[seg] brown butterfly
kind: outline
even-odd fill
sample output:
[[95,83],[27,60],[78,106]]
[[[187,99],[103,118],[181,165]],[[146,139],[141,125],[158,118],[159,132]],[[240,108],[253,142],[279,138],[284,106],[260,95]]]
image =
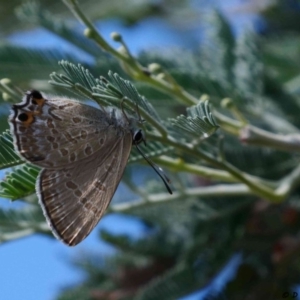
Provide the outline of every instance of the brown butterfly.
[[37,90],[27,92],[22,102],[13,106],[9,119],[12,134],[14,138],[15,148],[21,156],[30,162],[42,168],[36,184],[37,195],[45,216],[55,236],[70,246],[77,245],[90,233],[102,217],[112,198],[121,179],[131,151],[132,145],[136,145],[138,150],[160,176],[164,182],[169,192],[172,193],[167,183],[169,179],[139,149],[138,144],[146,139],[140,127],[141,119],[129,116],[122,110],[110,107],[98,109],[81,103],[69,98],[55,97],[48,99]]

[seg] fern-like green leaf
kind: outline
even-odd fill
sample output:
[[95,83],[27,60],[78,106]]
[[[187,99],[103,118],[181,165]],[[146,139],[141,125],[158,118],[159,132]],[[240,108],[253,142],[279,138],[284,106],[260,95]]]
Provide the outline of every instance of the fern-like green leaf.
[[[134,240],[128,236],[124,235],[115,235],[110,233],[109,231],[101,230],[101,239],[108,243],[112,245],[117,249],[121,251],[138,255],[136,256],[152,257],[150,256],[159,257],[176,257],[180,252],[182,248],[181,241],[178,239],[172,239],[167,235],[165,231],[161,230],[157,233],[151,237],[139,240]],[[161,247],[156,247],[158,243]]]
[[124,98],[125,97],[126,97],[145,111],[152,117],[157,121],[159,122],[161,121],[158,115],[154,109],[151,103],[147,101],[145,97],[141,96],[136,89],[131,83],[131,82],[122,78],[117,74],[113,74],[112,72],[109,72],[109,76],[111,80],[119,90]]
[[5,177],[0,183],[0,197],[6,198],[14,200],[23,198],[34,193],[35,191],[35,183],[40,169],[38,167],[31,165],[25,164],[22,166],[18,167],[5,176]]
[[210,23],[207,27],[207,39],[209,42],[205,45],[204,52],[203,66],[211,78],[216,78],[223,88],[228,89],[233,85],[232,77],[233,73],[232,67],[234,63],[234,51],[235,41],[230,25],[223,15],[217,11],[213,11],[208,17],[208,22]]
[[12,209],[8,210],[4,210],[0,209],[0,243],[31,235],[35,233],[43,233],[50,234],[50,230],[45,221],[42,211],[38,206],[34,205],[28,205],[24,208],[19,210]]
[[155,300],[159,299],[170,300],[177,299],[182,296],[194,290],[199,284],[199,279],[195,270],[191,265],[185,264],[179,264],[165,274],[160,277],[154,279],[152,282],[142,289],[134,299],[135,300]]
[[110,70],[109,75],[109,80],[103,77],[96,78],[86,69],[80,65],[76,66],[75,65],[65,61],[61,61],[60,64],[67,75],[68,76],[55,73],[50,74],[51,79],[50,83],[54,85],[73,90],[78,93],[96,101],[100,105],[106,106],[111,105],[125,109],[130,113],[134,113],[142,118],[155,128],[161,131],[166,131],[158,115],[151,104],[144,97],[139,94],[134,86],[128,81],[122,78],[117,74],[113,74]]
[[20,158],[20,157],[15,151],[13,143],[13,139],[9,131],[10,130],[7,130],[1,134],[0,135],[0,169],[3,169],[18,165],[24,163],[24,160]]
[[237,40],[237,43],[235,53],[236,58],[235,65],[233,70],[234,72],[235,86],[243,96],[247,97],[252,103],[255,98],[253,98],[262,94],[263,84],[263,67],[262,63],[260,59],[260,54],[256,40],[256,36],[253,32],[247,31]]
[[197,105],[187,108],[187,112],[188,116],[181,115],[174,119],[169,119],[170,123],[177,129],[183,133],[183,135],[188,135],[192,139],[202,140],[204,138],[211,136],[219,127],[213,117],[210,111],[209,106],[207,101],[203,102],[199,102]]

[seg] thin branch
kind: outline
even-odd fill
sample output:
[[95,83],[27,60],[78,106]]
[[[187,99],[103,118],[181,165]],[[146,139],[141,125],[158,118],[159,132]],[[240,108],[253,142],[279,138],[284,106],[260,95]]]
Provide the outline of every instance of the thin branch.
[[225,171],[211,168],[189,163],[184,162],[181,158],[174,159],[167,156],[161,156],[157,158],[152,159],[158,164],[158,165],[166,167],[170,170],[174,171],[175,172],[186,172],[200,176],[204,178],[215,180],[218,180],[228,182],[238,182],[238,180],[232,176],[232,175]]
[[[83,13],[75,0],[63,0],[80,21],[87,26],[90,32],[89,37],[95,40],[101,48],[113,55],[127,65],[126,70],[134,70],[134,74],[129,73],[136,79],[146,82],[168,94],[174,97],[183,103],[190,105],[197,104],[198,100],[186,91],[177,83],[172,76],[172,80],[163,80],[164,76],[149,76],[143,67],[130,55],[124,55],[113,49],[102,37],[93,25]],[[273,147],[273,148],[288,151],[299,151],[300,145],[300,138],[294,135],[286,136],[280,136],[272,134],[252,126],[245,127],[245,121],[243,117],[241,122],[234,120],[218,112],[213,112],[223,129],[239,137],[241,128],[248,128],[248,135],[242,132],[241,137],[242,141],[246,143],[264,146]],[[120,36],[122,43],[124,43],[121,37]],[[162,75],[163,73],[158,74]]]
[[[201,166],[194,164],[184,162],[182,159],[173,159],[167,156],[162,156],[153,159],[156,163],[169,169],[176,172],[186,172],[200,176],[207,179],[216,180],[222,181],[230,183],[230,182],[234,183],[241,182],[229,173],[229,172],[217,169]],[[272,181],[263,179],[258,177],[246,174],[254,181],[259,181],[271,188],[277,188],[277,182]]]
[[[146,82],[181,101],[182,102],[188,105],[193,105],[198,102],[197,98],[196,98],[183,89],[174,79],[167,81],[163,79],[163,76],[158,76],[150,75],[145,72],[145,68],[140,65],[131,55],[125,55],[113,49],[103,38],[94,26],[83,13],[75,0],[63,0],[65,3],[81,22],[86,25],[89,30],[89,37],[95,41],[102,49],[108,52],[120,60],[123,64],[127,64],[126,70],[134,70],[134,72],[129,74],[136,79]],[[223,129],[236,135],[239,135],[240,130],[246,125],[242,122],[236,121],[225,116],[220,113],[216,112],[214,114],[219,122]],[[121,42],[124,43],[121,37],[120,35]]]
[[179,142],[173,138],[169,136],[165,139],[160,138],[162,137],[149,133],[146,135],[154,140],[159,141],[168,145],[172,146],[188,155],[192,155],[194,157],[198,159],[202,159],[214,166],[222,170],[226,170],[233,176],[243,183],[250,187],[253,192],[260,196],[269,200],[278,202],[283,200],[281,196],[275,193],[273,189],[266,185],[265,182],[258,179],[255,179],[247,174],[241,171],[229,163],[225,161],[220,161],[191,144],[184,144]]
[[284,151],[291,152],[300,152],[300,134],[287,134],[289,135],[276,134],[266,131],[250,125],[249,125],[240,130],[239,138],[242,142],[248,145],[257,145],[271,148]]
[[127,203],[121,203],[113,205],[110,209],[110,212],[126,212],[132,209],[152,205],[162,204],[167,202],[185,199],[189,197],[201,197],[240,196],[254,195],[250,189],[246,185],[242,184],[232,184],[228,185],[220,184],[221,185],[216,185],[205,187],[188,188],[183,192],[174,192],[172,196],[167,193],[156,194],[148,195],[146,199],[136,201]]
[[150,71],[146,68],[140,65],[140,63],[125,51],[117,51],[108,44],[100,34],[92,23],[88,19],[84,14],[80,8],[76,0],[62,0],[69,8],[78,19],[81,22],[88,28],[85,31],[85,35],[96,42],[103,50],[109,53],[119,60],[124,67],[124,70],[131,76],[135,79],[146,82],[150,84],[160,90],[166,93],[176,97],[176,99],[188,105],[192,105],[197,104],[198,100],[193,96],[184,90],[175,80],[175,79],[170,82],[164,80],[163,76],[159,76],[151,75]]
[[8,241],[17,239],[25,237],[33,234],[36,233],[34,229],[32,228],[26,228],[28,229],[24,229],[14,232],[8,233],[4,233],[0,234],[0,243],[6,242]]
[[277,134],[264,130],[252,125],[246,125],[239,121],[235,120],[216,111],[214,111],[214,115],[222,129],[240,138],[243,143],[249,145],[261,146],[288,152],[300,152],[300,134],[286,134],[288,135]]
[[285,198],[297,187],[299,186],[300,182],[300,165],[299,165],[289,174],[283,178],[279,181],[278,188],[276,189],[276,193],[282,197]]

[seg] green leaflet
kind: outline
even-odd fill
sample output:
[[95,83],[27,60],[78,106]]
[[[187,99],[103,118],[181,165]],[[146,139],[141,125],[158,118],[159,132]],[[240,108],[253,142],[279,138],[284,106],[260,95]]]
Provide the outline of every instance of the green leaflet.
[[15,151],[13,143],[13,139],[8,129],[1,134],[0,135],[0,169],[3,169],[18,165],[24,163],[24,160],[20,158],[20,157]]
[[209,108],[208,101],[202,102],[201,100],[197,105],[187,108],[187,112],[188,116],[181,115],[174,119],[169,119],[169,122],[177,129],[181,132],[183,136],[187,136],[191,139],[202,140],[212,135],[219,127],[213,117],[211,113]]
[[0,243],[5,242],[37,233],[37,232],[50,233],[41,210],[37,205],[33,205],[20,209],[12,209],[6,210],[0,209]]
[[0,183],[0,197],[6,198],[14,200],[23,198],[34,193],[35,191],[35,183],[40,169],[34,165],[25,164],[16,168],[5,176],[5,177]]

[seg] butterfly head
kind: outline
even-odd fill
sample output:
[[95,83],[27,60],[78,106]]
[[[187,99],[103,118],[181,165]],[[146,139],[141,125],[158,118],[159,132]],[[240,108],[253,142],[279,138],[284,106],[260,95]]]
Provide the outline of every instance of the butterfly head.
[[133,131],[133,142],[132,140],[133,145],[135,145],[137,149],[142,156],[149,164],[159,176],[161,178],[165,185],[169,193],[172,194],[172,191],[169,185],[170,181],[169,179],[164,172],[162,168],[159,167],[154,163],[150,159],[146,154],[144,154],[138,145],[142,142],[146,145],[145,133],[144,132],[142,129],[135,129],[137,130]]
[[144,142],[145,146],[146,144],[146,138],[145,131],[140,127],[145,127],[142,125],[146,122],[144,121],[146,120],[142,119],[138,105],[136,105],[136,112],[138,116],[138,118],[134,117],[128,117],[124,109],[123,105],[126,98],[123,98],[121,103],[121,107],[123,114],[129,125],[131,129],[132,137],[132,144],[136,146],[136,148],[138,151],[154,170],[157,173],[164,183],[169,193],[172,194],[172,191],[169,184],[170,184],[170,180],[169,179],[164,172],[162,168],[159,167],[154,163],[150,160],[146,154],[144,154],[139,146],[140,143]]

